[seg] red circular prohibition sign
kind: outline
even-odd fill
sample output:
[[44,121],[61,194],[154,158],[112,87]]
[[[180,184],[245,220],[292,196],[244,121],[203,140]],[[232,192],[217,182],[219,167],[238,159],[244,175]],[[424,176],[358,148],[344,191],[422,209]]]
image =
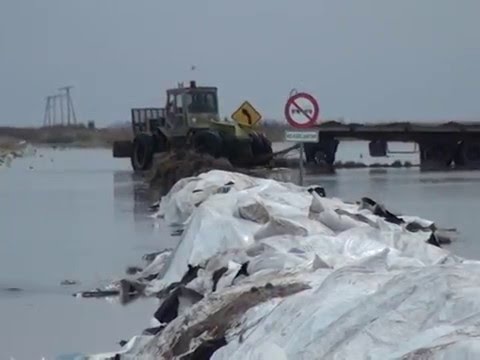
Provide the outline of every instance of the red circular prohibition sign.
[[[317,120],[319,115],[319,106],[315,98],[311,95],[307,93],[298,93],[289,98],[285,106],[284,113],[286,119],[291,126],[297,128],[308,128],[313,126]],[[291,117],[290,110],[294,108],[301,112],[301,113],[310,120],[306,123],[298,123]],[[312,104],[313,108],[313,114],[308,114],[296,102],[299,98],[303,98],[307,100]]]

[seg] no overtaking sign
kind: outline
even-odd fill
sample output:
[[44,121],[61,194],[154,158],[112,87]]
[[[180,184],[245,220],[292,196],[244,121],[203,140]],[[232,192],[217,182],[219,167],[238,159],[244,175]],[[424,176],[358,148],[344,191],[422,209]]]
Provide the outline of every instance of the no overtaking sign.
[[300,142],[299,184],[303,187],[304,171],[303,157],[304,155],[304,143],[309,142],[316,143],[319,139],[318,129],[307,130],[316,124],[319,116],[319,107],[318,103],[314,97],[307,93],[302,92],[290,96],[285,106],[285,117],[288,122],[296,131],[285,130],[285,140],[289,142]]
[[315,98],[311,95],[307,93],[302,92],[294,95],[289,98],[285,106],[284,110],[286,119],[291,126],[295,128],[304,129],[309,128],[316,124],[319,116],[319,107],[318,103]]

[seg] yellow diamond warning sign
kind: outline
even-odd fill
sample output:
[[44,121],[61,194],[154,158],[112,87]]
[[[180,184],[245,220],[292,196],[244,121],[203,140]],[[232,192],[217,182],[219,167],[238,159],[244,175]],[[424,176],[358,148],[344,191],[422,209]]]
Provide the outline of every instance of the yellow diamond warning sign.
[[260,121],[262,117],[260,113],[247,101],[245,101],[231,116],[234,121],[236,121],[239,125],[251,127],[255,125]]

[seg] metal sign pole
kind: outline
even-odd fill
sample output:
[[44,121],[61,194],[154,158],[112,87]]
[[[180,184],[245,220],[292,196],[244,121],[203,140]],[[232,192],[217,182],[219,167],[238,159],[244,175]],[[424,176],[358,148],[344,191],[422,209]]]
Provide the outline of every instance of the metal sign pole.
[[[313,130],[315,124],[318,118],[319,112],[319,108],[318,103],[312,95],[304,92],[298,93],[296,89],[292,89],[284,109],[285,117],[290,126],[297,130],[292,131],[288,130],[285,131],[285,140],[299,143],[300,154],[299,161],[299,185],[303,187],[304,183],[305,172],[304,165],[304,142],[314,142],[318,143],[319,139],[318,130]],[[300,129],[310,129],[310,131],[297,131]]]
[[304,185],[304,144],[302,141],[300,144],[300,158],[299,177],[299,185],[302,186]]

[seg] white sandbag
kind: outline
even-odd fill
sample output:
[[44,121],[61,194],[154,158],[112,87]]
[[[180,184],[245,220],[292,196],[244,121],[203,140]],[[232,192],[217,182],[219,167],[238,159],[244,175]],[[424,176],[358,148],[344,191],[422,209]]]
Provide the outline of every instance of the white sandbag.
[[161,198],[158,214],[159,217],[164,217],[167,222],[172,223],[183,223],[188,219],[196,205],[202,202],[228,183],[233,183],[232,187],[237,190],[241,190],[255,185],[255,181],[251,178],[245,175],[238,173],[233,173],[217,170],[213,170],[205,174],[201,174],[197,177],[191,177],[179,180],[165,196]]
[[254,275],[265,270],[270,271],[293,270],[297,270],[311,268],[314,260],[314,254],[308,253],[280,251],[272,247],[267,246],[262,254],[249,260],[248,270],[250,275]]
[[268,222],[270,217],[269,213],[267,209],[260,198],[256,196],[252,197],[244,197],[239,199],[237,205],[238,211],[237,209],[238,217],[243,219],[252,221],[256,222],[260,224],[264,224]]
[[[168,193],[161,198],[159,203],[159,207],[155,217],[164,218],[167,223],[180,223],[182,222],[181,218],[183,218],[183,213],[190,210],[184,210],[176,204],[181,201],[184,196],[178,192],[182,191],[187,192],[188,190],[193,191],[195,184],[200,180],[195,177],[189,177],[181,179],[175,183]],[[191,204],[192,210],[194,204]]]
[[373,222],[361,221],[355,218],[359,215],[357,210],[351,207],[350,209],[351,213],[345,209],[341,209],[342,211],[338,211],[340,208],[338,203],[334,203],[324,198],[322,198],[314,192],[312,194],[312,201],[309,209],[309,213],[308,217],[311,219],[317,220],[335,232],[341,232],[355,227],[368,226]]
[[254,239],[258,241],[262,239],[278,235],[308,236],[314,234],[320,234],[333,235],[333,232],[328,228],[319,222],[314,221],[307,218],[299,219],[292,219],[277,217],[271,217],[268,223],[261,227],[254,235]]
[[158,274],[158,277],[162,277],[166,271],[170,263],[171,258],[173,254],[172,250],[169,249],[162,252],[155,257],[153,261],[144,268],[137,276],[141,278],[147,277],[151,275]]
[[[448,344],[453,349],[453,344],[441,339],[455,333],[464,335],[461,343],[456,350],[457,359],[467,359],[466,354],[478,354],[479,346],[474,333],[467,332],[480,318],[471,301],[480,294],[480,287],[471,288],[473,278],[480,275],[478,265],[471,269],[431,267],[408,272],[404,274],[364,272],[357,268],[339,270],[333,273],[318,287],[289,297],[272,306],[267,303],[250,310],[245,314],[241,326],[232,330],[228,337],[232,340],[224,347],[214,353],[212,359],[253,359],[246,354],[255,354],[254,349],[262,349],[265,344],[277,344],[275,352],[289,359],[350,359],[354,353],[356,359],[397,359],[416,350],[420,355],[429,346],[436,343]],[[440,347],[431,349],[431,354],[446,352],[445,348]],[[241,331],[247,331],[242,342],[235,341]],[[453,291],[459,295],[454,298],[447,296]]]
[[366,223],[354,220],[353,218],[347,215],[341,215],[336,212],[332,210],[328,209],[319,214],[316,219],[329,228],[333,231],[338,233],[352,228],[359,227],[367,227],[370,226]]
[[236,202],[236,197],[228,193],[214,195],[197,208],[190,221],[188,227],[183,234],[182,239],[174,253],[171,264],[164,277],[158,285],[179,281],[188,269],[188,265],[196,266],[205,263],[206,260],[218,253],[228,249],[243,248],[247,247],[252,244],[254,240],[253,235],[260,225],[250,221],[237,218],[233,216],[233,213]]
[[[179,359],[204,342],[224,335],[227,343],[212,354],[211,359],[371,359],[412,358],[427,354],[430,358],[461,359],[480,354],[477,327],[480,322],[480,263],[454,256],[446,250],[426,243],[432,232],[425,230],[409,231],[405,224],[414,221],[423,226],[431,222],[419,218],[402,216],[407,223],[396,224],[374,214],[371,209],[337,199],[321,198],[301,187],[227,172],[212,171],[178,185],[163,204],[162,209],[172,221],[184,220],[185,230],[162,279],[151,282],[150,295],[181,279],[190,265],[202,266],[187,286],[204,297],[189,307],[183,304],[176,318],[171,321],[164,330],[139,349],[128,351],[128,355],[138,359],[144,356],[165,357],[182,336],[183,349],[172,359]],[[292,285],[301,286],[294,292],[285,294],[285,289]],[[212,294],[215,274],[216,290]]]

